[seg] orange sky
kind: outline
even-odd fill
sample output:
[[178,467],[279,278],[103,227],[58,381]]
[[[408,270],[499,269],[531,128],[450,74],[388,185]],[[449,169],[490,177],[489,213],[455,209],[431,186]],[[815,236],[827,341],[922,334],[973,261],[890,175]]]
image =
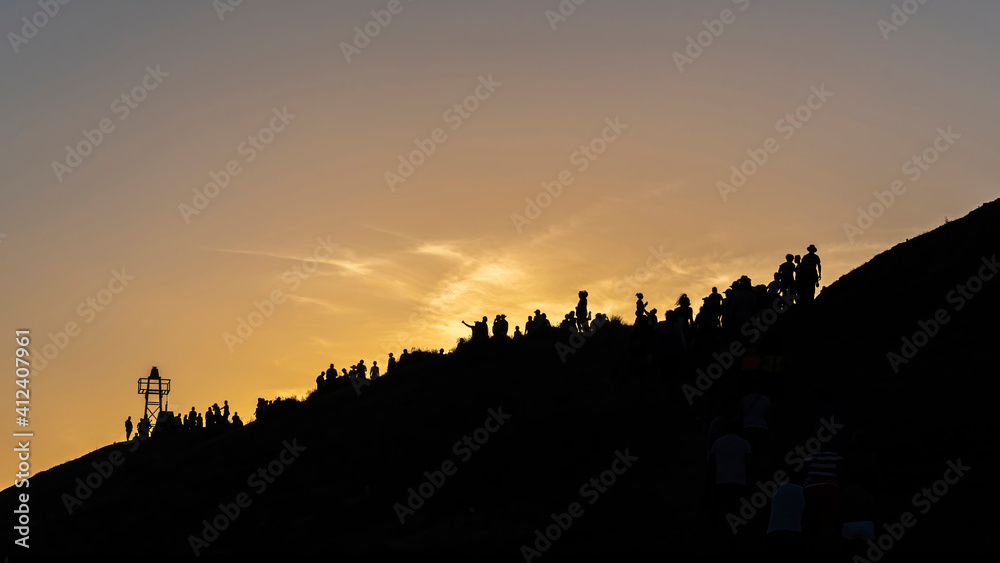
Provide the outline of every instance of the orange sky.
[[[993,159],[997,144],[997,5],[984,1],[928,2],[892,31],[893,1],[754,0],[585,2],[562,19],[558,0],[495,2],[245,2],[221,14],[208,2],[70,4],[27,37],[24,20],[40,9],[29,1],[0,6],[9,45],[1,50],[4,188],[0,194],[0,289],[4,330],[31,329],[36,358],[50,342],[50,360],[31,377],[32,471],[51,467],[121,438],[123,419],[143,414],[134,383],[155,365],[174,384],[169,406],[183,412],[226,400],[248,421],[258,397],[305,394],[325,365],[384,364],[388,351],[417,347],[449,349],[470,331],[460,323],[504,312],[514,329],[537,307],[556,320],[576,305],[577,290],[588,289],[591,310],[631,318],[636,290],[662,312],[687,292],[697,304],[713,285],[723,288],[744,273],[765,284],[785,255],[818,245],[826,284],[893,245],[997,198]],[[879,217],[848,234],[844,224],[858,225],[858,207],[872,207]],[[250,334],[237,328],[255,309],[270,312]],[[378,31],[365,44],[354,27]],[[737,188],[733,166],[749,176]],[[63,338],[67,323],[76,323],[80,332]],[[68,157],[68,144],[87,154]]]

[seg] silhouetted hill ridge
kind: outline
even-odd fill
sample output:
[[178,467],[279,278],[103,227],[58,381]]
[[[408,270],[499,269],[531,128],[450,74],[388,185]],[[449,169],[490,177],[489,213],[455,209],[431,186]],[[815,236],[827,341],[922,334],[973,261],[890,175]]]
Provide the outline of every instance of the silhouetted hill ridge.
[[[700,503],[710,404],[739,392],[739,375],[727,375],[693,407],[686,403],[680,385],[694,381],[694,363],[667,380],[646,378],[628,327],[611,323],[562,361],[555,345],[570,343],[567,332],[554,330],[545,337],[462,346],[446,355],[421,352],[357,393],[348,381],[299,401],[281,401],[280,411],[239,429],[193,432],[154,438],[130,452],[131,444],[112,444],[31,478],[32,544],[34,552],[192,553],[189,539],[242,491],[250,494],[250,504],[205,552],[501,552],[513,555],[571,502],[581,502],[580,485],[609,468],[618,450],[640,458],[554,545],[551,552],[728,551],[731,546],[708,530]],[[886,481],[879,512],[886,522],[898,517],[914,492],[940,476],[945,461],[959,457],[975,468],[943,505],[925,519],[927,533],[908,535],[893,552],[959,551],[985,545],[998,518],[980,516],[983,503],[1000,497],[988,478],[996,468],[997,441],[993,394],[975,389],[992,363],[997,289],[990,284],[896,375],[885,355],[946,301],[947,291],[976,272],[981,256],[993,256],[1000,232],[1000,199],[928,233],[892,247],[825,288],[810,311],[792,310],[767,336],[766,347],[785,350],[791,370],[781,378],[782,391],[775,396],[775,438],[782,451],[808,437],[825,397],[834,399],[880,445]],[[458,470],[401,525],[394,507],[450,459]],[[68,515],[62,495],[69,494],[116,451],[125,461]],[[280,459],[280,452],[293,442],[307,448],[258,495],[247,480],[255,471]],[[492,408],[511,416],[464,462],[453,444],[484,426]],[[19,489],[7,488],[0,496],[9,507]],[[748,540],[751,552],[761,543]]]

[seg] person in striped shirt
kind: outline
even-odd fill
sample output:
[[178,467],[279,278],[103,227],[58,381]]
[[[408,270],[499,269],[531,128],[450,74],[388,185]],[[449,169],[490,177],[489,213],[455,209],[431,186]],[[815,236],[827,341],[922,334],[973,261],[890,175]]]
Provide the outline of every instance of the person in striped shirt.
[[807,533],[816,548],[826,548],[839,535],[838,524],[840,493],[840,477],[844,458],[836,451],[818,451],[805,457],[806,467],[806,476],[803,486],[803,490],[806,501],[806,513],[805,518]]

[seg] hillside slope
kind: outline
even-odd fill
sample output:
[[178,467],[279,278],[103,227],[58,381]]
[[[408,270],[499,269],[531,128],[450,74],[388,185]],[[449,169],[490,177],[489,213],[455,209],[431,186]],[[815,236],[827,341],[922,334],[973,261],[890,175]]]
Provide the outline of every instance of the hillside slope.
[[[707,361],[690,358],[675,372],[655,373],[625,326],[608,325],[562,362],[556,344],[571,342],[562,332],[520,342],[492,341],[481,347],[462,346],[447,355],[423,353],[358,392],[346,381],[303,402],[283,402],[279,411],[238,430],[191,432],[154,438],[140,445],[113,444],[31,478],[32,552],[167,553],[412,552],[498,552],[515,555],[576,501],[584,511],[551,547],[551,552],[699,552],[762,551],[767,508],[735,540],[713,528],[702,504],[708,424],[715,405],[740,396],[747,382],[736,366],[690,406],[681,389]],[[757,348],[763,353],[785,356],[788,370],[762,377],[775,403],[773,426],[776,452],[782,454],[812,435],[820,412],[835,406],[852,432],[864,430],[878,454],[877,526],[898,521],[901,512],[914,510],[911,497],[940,477],[956,458],[972,469],[918,521],[918,527],[892,548],[895,553],[996,551],[988,538],[1000,520],[993,509],[1000,494],[990,477],[997,468],[997,425],[993,415],[998,281],[989,281],[958,311],[947,295],[994,256],[1000,236],[999,201],[882,253],[825,289],[810,310],[795,309],[782,317]],[[944,307],[950,320],[896,374],[886,356]],[[102,468],[107,475],[85,500],[67,501],[88,478],[96,485]],[[603,491],[585,484],[605,471],[624,468]],[[430,495],[409,512],[401,508],[424,482]],[[786,466],[778,454],[760,468],[762,478]],[[15,506],[16,488],[0,492],[3,506]],[[214,520],[226,526],[216,536],[204,529]],[[255,473],[270,466],[276,474],[269,482]]]

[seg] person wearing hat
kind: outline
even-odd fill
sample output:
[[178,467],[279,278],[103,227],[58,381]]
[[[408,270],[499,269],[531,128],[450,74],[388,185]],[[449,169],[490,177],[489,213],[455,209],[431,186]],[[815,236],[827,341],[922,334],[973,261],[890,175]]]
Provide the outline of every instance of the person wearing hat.
[[800,265],[798,277],[803,282],[799,288],[800,296],[804,302],[809,302],[813,301],[815,294],[815,290],[819,285],[821,278],[821,262],[819,257],[816,253],[817,249],[816,246],[811,244],[807,249],[808,253],[802,257]]
[[494,338],[507,338],[507,334],[509,326],[504,314],[497,314],[493,324],[493,334]]

